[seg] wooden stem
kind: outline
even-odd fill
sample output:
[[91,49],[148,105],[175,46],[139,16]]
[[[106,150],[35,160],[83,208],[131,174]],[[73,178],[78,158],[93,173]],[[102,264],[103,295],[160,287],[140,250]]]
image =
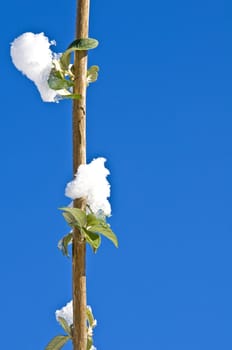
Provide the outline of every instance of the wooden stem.
[[[72,262],[73,284],[73,350],[86,350],[87,344],[86,313],[86,244],[83,240],[79,231],[75,228],[74,232],[73,245]],[[75,174],[79,165],[86,163],[86,87],[87,65],[87,51],[76,51],[74,64],[75,76],[76,77],[75,82],[74,93],[82,95],[80,99],[73,102],[73,173]],[[88,38],[89,10],[89,0],[78,0],[77,10],[76,31],[76,39],[84,38]],[[83,200],[74,200],[74,207],[78,208],[85,209],[85,204]]]

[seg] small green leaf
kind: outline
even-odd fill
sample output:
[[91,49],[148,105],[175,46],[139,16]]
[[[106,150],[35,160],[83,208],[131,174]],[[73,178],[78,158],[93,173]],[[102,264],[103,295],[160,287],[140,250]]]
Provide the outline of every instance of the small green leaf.
[[93,344],[93,340],[92,337],[88,337],[87,340],[87,350],[91,350]]
[[87,83],[92,83],[96,81],[98,77],[99,67],[95,65],[96,66],[92,66],[88,69],[87,74]]
[[64,217],[67,223],[71,226],[75,226],[76,222],[76,221],[70,213],[67,213],[65,212],[61,214],[64,216]]
[[98,219],[95,215],[91,213],[92,214],[88,214],[87,217],[87,228],[91,226],[96,225],[99,223]]
[[68,69],[69,68],[71,55],[70,54],[66,54],[66,51],[65,51],[60,58],[60,65],[62,69],[67,71]]
[[57,335],[59,336],[54,337],[49,343],[46,347],[45,350],[60,350],[63,346],[64,345],[65,345],[68,340],[72,338],[69,336]]
[[67,95],[61,95],[63,99],[80,99],[81,97],[81,95],[79,94],[69,94]]
[[71,330],[70,326],[69,326],[64,318],[60,317],[58,317],[58,320],[61,326],[67,334],[71,337]]
[[100,235],[94,232],[92,232],[86,229],[84,229],[85,234],[85,238],[87,242],[88,243],[89,243],[92,248],[94,252],[95,254],[96,252],[99,247],[101,243],[101,239]]
[[68,80],[67,80],[63,77],[61,72],[54,69],[52,69],[49,76],[48,80],[48,84],[51,89],[55,90],[68,89],[68,88],[73,87],[74,83],[72,81]]
[[118,241],[116,236],[112,230],[111,230],[110,226],[101,219],[98,219],[98,224],[92,226],[88,228],[88,232],[89,231],[102,234],[103,235],[113,242],[113,243],[117,248],[118,246]]
[[73,235],[71,231],[70,233],[65,236],[60,240],[59,240],[58,244],[58,248],[62,251],[63,255],[67,256],[67,257],[69,256],[68,249],[68,245],[71,244],[73,237]]
[[76,226],[80,229],[81,229],[86,225],[87,221],[86,213],[82,210],[77,208],[74,208],[64,207],[59,209],[63,211],[63,215],[65,219],[70,226]]
[[77,50],[79,50],[83,51],[93,49],[97,47],[99,43],[96,39],[90,38],[83,38],[75,40],[69,45],[69,46],[67,50],[65,51],[67,54],[68,50],[70,52]]
[[90,326],[92,328],[95,326],[94,323],[95,320],[92,312],[91,308],[87,306],[86,309],[87,318]]
[[69,68],[68,67],[70,63],[71,53],[74,51],[85,51],[87,50],[96,48],[98,45],[98,41],[95,39],[90,38],[87,38],[83,39],[79,39],[75,40],[71,43],[67,49],[62,55],[60,58],[60,61],[61,65],[65,70]]

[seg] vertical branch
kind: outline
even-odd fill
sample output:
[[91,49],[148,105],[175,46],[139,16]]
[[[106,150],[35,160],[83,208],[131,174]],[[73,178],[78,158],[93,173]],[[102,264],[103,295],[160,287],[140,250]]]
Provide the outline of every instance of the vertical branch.
[[[73,350],[86,350],[87,344],[86,317],[86,243],[82,239],[80,232],[76,228],[74,231],[72,263],[73,277]],[[75,81],[74,94],[81,94],[81,99],[73,101],[73,172],[75,174],[79,165],[86,163],[86,87],[87,65],[87,51],[76,51],[74,65],[76,81]],[[84,38],[88,38],[89,8],[89,0],[78,0],[77,10],[76,31],[76,39]],[[85,204],[83,200],[74,200],[74,207],[85,209]]]

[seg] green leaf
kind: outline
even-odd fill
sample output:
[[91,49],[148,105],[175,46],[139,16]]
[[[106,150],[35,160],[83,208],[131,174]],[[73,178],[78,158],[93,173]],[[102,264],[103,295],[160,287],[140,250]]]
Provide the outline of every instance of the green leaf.
[[83,210],[76,208],[75,208],[64,207],[59,209],[63,211],[63,215],[65,219],[70,226],[76,226],[80,229],[81,229],[85,226],[87,222],[87,218],[86,214]]
[[92,337],[88,337],[87,340],[87,350],[91,350],[92,344],[93,346],[93,341]]
[[64,318],[60,317],[58,317],[58,320],[61,326],[67,334],[71,337],[71,330],[70,326],[69,326]]
[[99,43],[96,39],[90,38],[83,38],[75,40],[69,45],[69,46],[67,50],[65,51],[67,54],[68,50],[70,52],[77,50],[79,50],[83,51],[93,49],[97,47]]
[[100,235],[94,232],[92,232],[86,229],[84,229],[85,234],[85,238],[87,242],[88,243],[89,243],[95,253],[96,253],[96,252],[99,247],[101,243],[101,239]]
[[113,243],[117,248],[118,246],[118,241],[117,237],[111,229],[110,226],[101,219],[98,219],[98,224],[92,226],[88,228],[88,232],[89,231],[102,234],[103,235],[113,242]]
[[62,214],[64,217],[67,223],[71,226],[75,226],[76,221],[70,213],[62,213]]
[[69,94],[67,95],[62,95],[60,96],[64,99],[80,99],[82,96],[79,94]]
[[94,324],[94,320],[95,322],[93,314],[90,308],[88,307],[86,307],[86,312],[88,321],[91,328],[93,328]]
[[87,71],[87,81],[88,83],[92,83],[96,81],[98,77],[99,67],[95,65],[96,66],[91,66]]
[[64,345],[65,345],[68,340],[72,338],[69,336],[57,335],[59,336],[54,337],[49,343],[46,347],[45,350],[60,350],[63,346]]
[[63,77],[61,72],[54,69],[52,69],[49,76],[48,80],[48,84],[51,89],[56,90],[67,89],[73,86],[74,84],[72,81],[68,80],[67,80]]
[[63,255],[67,256],[68,258],[69,256],[68,249],[68,245],[71,244],[73,237],[73,235],[71,231],[70,233],[65,236],[60,240],[59,240],[58,244],[58,248],[62,251]]
[[88,214],[87,217],[87,230],[88,228],[89,227],[95,225],[97,225],[99,222],[98,218],[93,214],[91,213],[92,214]]
[[67,49],[62,55],[60,59],[61,66],[65,69],[67,69],[70,63],[71,53],[74,51],[85,51],[87,50],[96,48],[98,46],[98,42],[96,39],[88,38],[79,39],[75,40],[71,43]]
[[65,51],[60,58],[60,65],[63,70],[68,70],[68,69],[70,62],[71,54],[66,52],[67,51]]

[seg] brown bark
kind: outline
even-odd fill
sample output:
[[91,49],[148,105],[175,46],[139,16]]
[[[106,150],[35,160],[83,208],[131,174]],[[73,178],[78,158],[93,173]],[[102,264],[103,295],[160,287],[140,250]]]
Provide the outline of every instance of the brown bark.
[[[87,343],[86,320],[86,244],[78,230],[74,230],[73,249],[72,259],[73,281],[73,350],[86,350]],[[74,91],[75,94],[80,94],[81,98],[73,101],[73,173],[75,174],[79,165],[86,163],[86,86],[87,64],[87,51],[76,51],[74,64],[75,76],[76,77]],[[89,0],[78,0],[77,10],[76,31],[76,39],[84,38],[88,38],[89,8]],[[74,207],[83,209],[85,208],[85,204],[83,200],[74,200]]]

